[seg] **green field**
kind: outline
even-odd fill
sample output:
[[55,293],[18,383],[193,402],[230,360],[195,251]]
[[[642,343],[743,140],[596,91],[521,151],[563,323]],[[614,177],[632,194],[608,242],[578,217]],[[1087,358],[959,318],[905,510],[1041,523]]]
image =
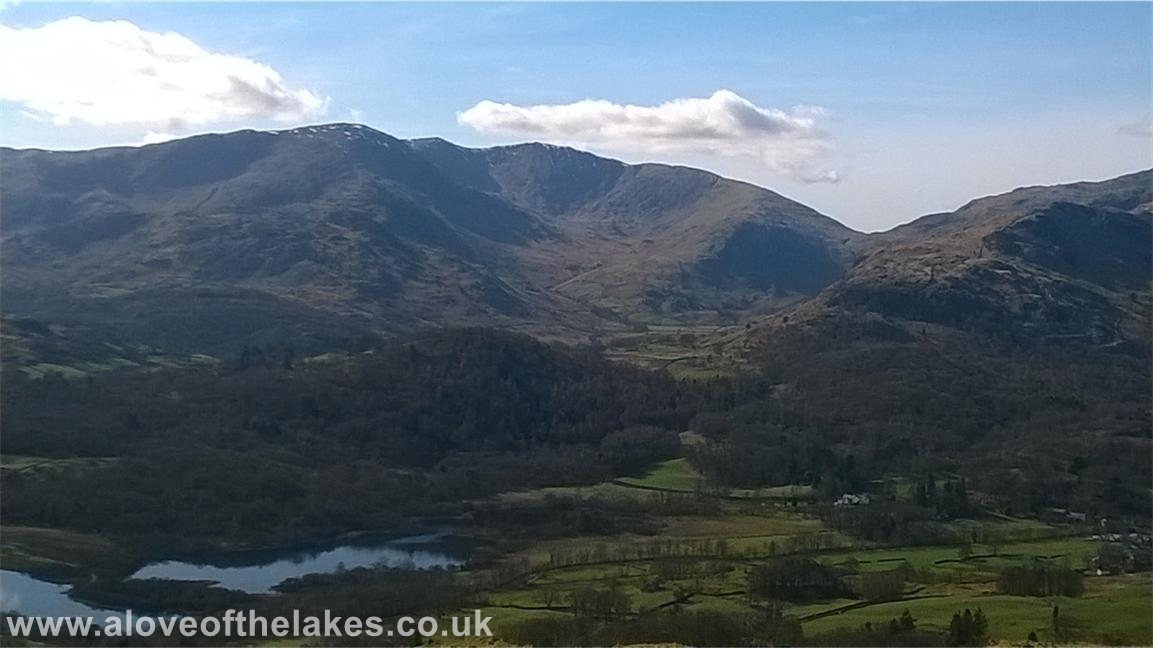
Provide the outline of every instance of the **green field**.
[[625,477],[614,480],[615,484],[643,489],[659,490],[689,494],[701,494],[736,499],[806,499],[812,497],[813,492],[810,485],[786,485],[756,489],[725,489],[713,487],[706,488],[706,482],[700,473],[684,458],[677,458],[660,463],[642,477]]
[[98,535],[54,529],[5,525],[3,532],[3,564],[5,569],[28,572],[50,580],[66,580],[77,577],[91,577],[94,573],[120,575],[131,569],[133,565],[133,559],[109,540]]
[[1153,602],[1147,574],[1120,577],[1087,579],[1087,593],[1079,598],[1056,597],[1041,598],[1008,596],[989,593],[973,593],[963,590],[937,597],[879,604],[805,622],[804,629],[808,637],[840,627],[856,627],[866,623],[885,624],[908,608],[921,627],[937,630],[946,630],[953,614],[966,608],[982,610],[988,618],[993,637],[1002,641],[1023,643],[1030,632],[1035,632],[1041,641],[1053,642],[1052,611],[1054,605],[1059,607],[1060,615],[1068,629],[1067,642],[1148,645],[1153,638],[1153,617],[1150,613]]
[[[1148,574],[1085,577],[1085,594],[1077,598],[1012,596],[997,593],[997,578],[1005,567],[1046,561],[1083,571],[1100,544],[1084,536],[1070,536],[1070,528],[996,515],[940,522],[952,531],[942,537],[986,539],[974,544],[883,548],[848,536],[827,525],[817,504],[784,498],[718,496],[698,491],[701,477],[684,458],[661,463],[642,476],[581,487],[545,488],[503,494],[482,503],[505,511],[522,507],[547,511],[586,508],[630,517],[643,510],[647,524],[618,532],[557,534],[510,546],[490,563],[466,569],[459,577],[475,590],[477,607],[490,616],[498,644],[503,632],[512,637],[528,619],[571,617],[573,594],[581,590],[612,590],[626,595],[630,606],[624,622],[676,609],[737,615],[756,611],[761,603],[748,597],[748,571],[782,556],[799,554],[833,568],[847,588],[831,599],[784,605],[783,613],[796,619],[808,639],[839,630],[857,630],[867,623],[882,628],[908,608],[922,631],[943,632],[958,611],[981,609],[988,620],[991,642],[1019,644],[1032,632],[1044,643],[1153,645],[1153,593]],[[4,566],[62,580],[89,578],[93,572],[116,578],[131,572],[134,559],[100,536],[28,527],[4,528]],[[97,470],[114,458],[57,459],[8,455],[0,466],[5,475]],[[900,574],[895,601],[866,602],[864,585],[879,571]],[[1060,608],[1060,635],[1053,630],[1053,606]],[[515,566],[511,577],[500,569]]]
[[701,476],[689,463],[686,458],[677,458],[659,464],[645,475],[639,478],[624,477],[616,481],[621,484],[691,493],[699,489],[703,481]]
[[[633,558],[564,566],[548,566],[549,552],[586,550],[584,556],[615,556],[618,547],[635,547],[655,539],[631,536],[568,539],[543,543],[518,555],[536,568],[523,584],[481,593],[486,612],[494,617],[494,629],[510,628],[531,617],[568,615],[568,594],[583,588],[613,588],[629,596],[633,615],[651,615],[691,591],[679,604],[682,609],[738,613],[751,610],[746,592],[747,570],[777,555],[801,551],[850,575],[893,570],[907,563],[911,575],[902,600],[870,604],[859,599],[843,598],[786,606],[785,613],[801,620],[806,638],[841,628],[857,629],[866,623],[885,624],[908,608],[922,630],[945,631],[954,613],[981,608],[989,620],[991,641],[1021,643],[1033,631],[1043,641],[1053,641],[1052,608],[1058,605],[1063,621],[1060,643],[1153,644],[1149,575],[1086,578],[1086,594],[1077,598],[1058,597],[1040,598],[997,594],[996,581],[1000,568],[1041,559],[1082,569],[1099,544],[1088,539],[1068,537],[1031,538],[1059,533],[1063,530],[1029,520],[997,519],[982,522],[985,533],[1001,538],[1020,538],[991,545],[885,548],[851,547],[851,539],[831,532],[818,519],[790,507],[734,501],[723,514],[714,516],[674,516],[665,519],[659,542],[723,540],[727,553],[689,559],[690,569],[672,573],[656,559]],[[649,486],[683,487],[694,474],[686,463],[672,460],[636,481]],[[818,535],[829,545],[814,551],[799,541]],[[962,528],[975,523],[964,520],[955,523]]]
[[201,354],[193,354],[185,356],[165,355],[146,350],[133,353],[131,357],[116,354],[122,352],[110,347],[109,353],[97,359],[84,360],[78,359],[70,364],[43,362],[23,364],[13,361],[13,366],[18,366],[21,373],[31,379],[43,379],[52,375],[69,380],[82,380],[98,373],[120,369],[131,368],[154,369],[164,367],[188,367],[220,364],[220,360],[212,356]]
[[952,546],[865,550],[823,555],[818,560],[827,564],[842,565],[855,560],[857,571],[882,571],[892,569],[901,561],[906,561],[916,569],[929,569],[943,574],[987,572],[995,575],[997,568],[1038,558],[1053,560],[1068,560],[1071,567],[1083,568],[1088,558],[1096,549],[1097,543],[1085,539],[1067,538],[1061,539],[1013,543],[997,547],[997,555],[993,555],[993,547],[978,544],[971,548],[972,555],[962,560],[960,548]]
[[49,363],[38,363],[31,365],[24,366],[19,369],[30,378],[40,379],[52,374],[56,374],[63,378],[71,380],[84,379],[89,373],[71,366]]

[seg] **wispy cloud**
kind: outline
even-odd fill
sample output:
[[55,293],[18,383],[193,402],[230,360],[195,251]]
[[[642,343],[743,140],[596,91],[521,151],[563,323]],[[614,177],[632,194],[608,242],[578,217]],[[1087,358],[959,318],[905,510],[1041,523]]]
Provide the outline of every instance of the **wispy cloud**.
[[819,107],[799,106],[787,111],[760,107],[730,90],[718,90],[708,97],[678,99],[654,106],[623,105],[603,100],[584,100],[569,104],[520,106],[484,100],[457,115],[458,122],[483,132],[506,134],[580,146],[601,147],[622,151],[645,153],[690,153],[757,158],[772,169],[806,182],[835,182],[840,178],[835,171],[817,170],[814,166],[820,156],[832,147],[831,137],[818,125],[826,112]]
[[1121,135],[1148,138],[1153,138],[1153,118],[1146,116],[1143,120],[1125,124],[1119,127],[1117,133]]
[[288,122],[315,117],[327,111],[328,99],[308,90],[290,88],[273,68],[248,58],[208,51],[180,33],[147,31],[128,21],[95,21],[73,16],[35,28],[16,28],[0,25],[0,59],[9,63],[0,67],[0,99],[19,104],[24,114],[58,125],[81,123],[97,126],[133,126],[153,133],[181,133],[198,126],[254,119]]

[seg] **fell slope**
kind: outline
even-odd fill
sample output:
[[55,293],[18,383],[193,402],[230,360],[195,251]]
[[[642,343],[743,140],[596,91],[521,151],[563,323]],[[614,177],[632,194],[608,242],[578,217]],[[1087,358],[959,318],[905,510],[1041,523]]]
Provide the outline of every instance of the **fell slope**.
[[873,248],[843,280],[831,287],[823,299],[829,307],[845,309],[861,308],[880,315],[1028,338],[1081,341],[1102,346],[1129,344],[1149,348],[1150,283],[1153,278],[1153,170],[1101,182],[1019,189],[1006,194],[975,200],[952,213],[928,216],[879,236]]
[[531,287],[509,285],[505,248],[522,247],[550,232],[530,215],[502,201],[453,183],[412,151],[408,144],[362,126],[332,125],[274,133],[248,132],[201,136],[154,146],[69,153],[5,150],[2,156],[4,184],[3,234],[5,311],[24,316],[114,328],[130,327],[129,336],[159,344],[202,348],[291,337],[349,335],[364,329],[400,329],[469,320],[513,325],[531,310],[547,322],[552,310]]
[[536,145],[470,151],[438,140],[409,143],[360,125],[334,124],[281,131],[199,136],[150,146],[74,152],[0,150],[4,191],[2,221],[4,314],[91,335],[187,352],[284,342],[319,348],[375,331],[398,332],[430,326],[485,325],[569,338],[585,338],[655,319],[729,321],[757,308],[771,308],[812,294],[840,276],[854,256],[850,245],[862,237],[811,210],[771,192],[695,170],[657,165],[631,166],[568,149]]
[[674,318],[712,317],[770,309],[810,296],[844,274],[866,236],[774,192],[695,169],[654,164],[628,165],[567,148],[536,144],[479,149],[462,148],[438,139],[414,140],[414,147],[447,174],[472,188],[500,196],[558,229],[562,236],[542,242],[532,259],[534,270],[553,279],[553,288],[567,296],[624,313],[651,312]]
[[811,300],[762,319],[750,330],[731,335],[728,346],[775,382],[772,408],[801,416],[812,434],[824,434],[825,443],[870,464],[960,472],[980,491],[1009,495],[995,505],[1018,511],[1090,501],[1116,515],[1147,515],[1153,430],[1150,426],[1150,324],[1153,319],[1153,219],[1150,212],[1153,172],[1146,171],[1104,182],[1024,189],[974,201],[954,212],[930,216],[879,236],[854,269]]

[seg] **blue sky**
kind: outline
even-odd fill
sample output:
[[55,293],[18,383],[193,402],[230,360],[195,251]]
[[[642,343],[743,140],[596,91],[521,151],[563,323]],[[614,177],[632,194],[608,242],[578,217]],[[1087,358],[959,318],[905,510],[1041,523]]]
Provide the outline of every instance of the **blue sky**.
[[[5,7],[0,21],[27,51],[5,52],[26,61],[60,60],[30,66],[24,79],[0,72],[1,108],[0,143],[15,147],[83,148],[242,128],[281,128],[302,123],[356,120],[400,137],[436,135],[471,147],[537,139],[577,145],[620,159],[689,164],[760,184],[796,198],[857,229],[880,230],[929,212],[952,209],[974,197],[1024,185],[1104,178],[1153,166],[1153,140],[1149,136],[1153,71],[1153,3],[802,4],[608,4],[169,3],[23,4]],[[203,64],[187,83],[170,124],[163,120],[166,105],[141,78],[121,83],[114,65],[84,66],[101,58],[62,44],[88,41],[101,22],[127,21],[146,34],[177,33],[202,50]],[[258,63],[274,71],[273,98],[221,98],[205,75],[253,74],[266,82],[249,64]],[[62,109],[78,69],[102,86]],[[89,20],[49,34],[43,27],[75,15]],[[95,47],[119,47],[117,37],[100,30]]]

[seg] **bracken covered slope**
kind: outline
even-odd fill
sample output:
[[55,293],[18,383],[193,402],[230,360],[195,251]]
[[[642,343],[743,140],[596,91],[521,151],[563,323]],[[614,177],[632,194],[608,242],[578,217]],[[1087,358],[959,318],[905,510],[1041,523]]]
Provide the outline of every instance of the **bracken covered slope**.
[[199,136],[157,145],[76,152],[1,149],[4,314],[175,349],[204,350],[286,340],[317,347],[367,331],[400,331],[442,325],[488,325],[577,339],[655,319],[725,321],[811,295],[841,276],[853,259],[852,245],[862,236],[809,209],[769,191],[696,170],[656,165],[631,166],[568,149],[536,145],[470,151],[435,139],[409,143],[360,125],[335,124],[282,131]]
[[831,286],[821,300],[830,307],[845,309],[860,308],[886,316],[1018,336],[1056,340],[1077,340],[1098,346],[1149,345],[1150,282],[1153,277],[1153,172],[1146,171],[1103,182],[1020,189],[1006,194],[975,200],[952,213],[928,216],[877,237],[873,247],[843,280]]

